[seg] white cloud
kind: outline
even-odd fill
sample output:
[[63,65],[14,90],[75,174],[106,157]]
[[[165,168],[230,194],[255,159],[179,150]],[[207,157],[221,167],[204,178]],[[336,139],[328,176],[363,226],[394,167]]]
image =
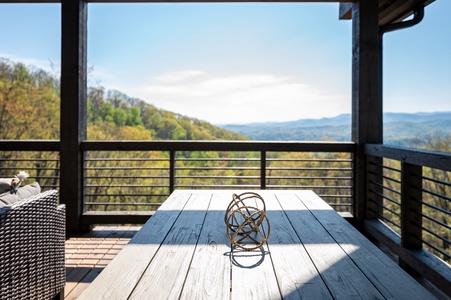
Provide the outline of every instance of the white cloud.
[[350,112],[351,102],[349,95],[338,95],[332,91],[322,90],[318,87],[304,84],[297,78],[267,74],[242,74],[234,76],[212,76],[200,71],[182,71],[154,77],[152,81],[144,85],[133,87],[129,87],[128,92],[158,107],[192,117],[198,118],[215,124],[260,122],[271,121],[285,121],[306,118],[320,118],[326,116],[334,116],[341,113]]

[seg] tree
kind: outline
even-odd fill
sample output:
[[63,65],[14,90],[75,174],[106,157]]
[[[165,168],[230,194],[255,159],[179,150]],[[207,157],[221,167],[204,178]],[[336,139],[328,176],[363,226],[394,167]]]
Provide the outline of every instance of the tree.
[[120,108],[116,108],[113,112],[113,117],[114,123],[118,126],[124,126],[126,122],[127,118],[127,114],[126,111]]
[[113,122],[114,120],[113,116],[114,112],[114,108],[113,108],[112,104],[108,103],[102,103],[100,107],[99,115],[102,120],[105,121]]
[[186,135],[187,133],[185,129],[179,125],[177,125],[173,131],[172,138],[174,140],[184,140],[186,139]]
[[143,123],[140,116],[140,110],[136,107],[132,107],[127,115],[126,125],[131,126],[135,126],[142,125]]

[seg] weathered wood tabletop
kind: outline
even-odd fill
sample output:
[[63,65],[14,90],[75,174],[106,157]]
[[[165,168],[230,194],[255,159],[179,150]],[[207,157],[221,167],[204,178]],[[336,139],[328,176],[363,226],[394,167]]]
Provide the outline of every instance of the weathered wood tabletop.
[[173,193],[127,245],[90,285],[78,299],[288,299],[435,299],[432,295],[406,273],[312,191],[282,191],[260,190],[255,192],[262,196],[266,203],[266,213],[270,223],[270,235],[267,243],[258,250],[248,251],[233,249],[227,236],[224,215],[235,191],[180,191]]

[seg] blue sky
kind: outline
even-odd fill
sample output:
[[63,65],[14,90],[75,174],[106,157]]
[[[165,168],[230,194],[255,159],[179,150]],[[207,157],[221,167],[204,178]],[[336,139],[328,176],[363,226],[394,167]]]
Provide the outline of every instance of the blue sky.
[[[88,23],[88,43],[89,85],[98,85],[119,90],[131,96],[142,99],[158,107],[218,124],[294,120],[304,118],[328,117],[351,112],[351,21],[338,21],[338,4],[275,3],[207,4],[113,4],[89,4]],[[384,112],[416,112],[451,111],[451,5],[451,1],[438,0],[427,8],[424,20],[416,27],[385,34],[384,42]],[[0,25],[3,29],[0,46],[0,57],[40,67],[58,73],[60,57],[60,4],[0,4]]]

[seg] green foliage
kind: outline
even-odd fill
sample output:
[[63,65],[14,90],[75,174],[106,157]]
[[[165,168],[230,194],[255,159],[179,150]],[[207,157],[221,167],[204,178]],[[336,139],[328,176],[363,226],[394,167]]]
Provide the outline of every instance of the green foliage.
[[143,124],[143,123],[140,116],[140,110],[137,108],[139,107],[132,107],[126,117],[126,125],[129,126],[138,126]]
[[51,76],[41,70],[27,69],[22,63],[13,63],[6,60],[0,59],[0,139],[12,139],[16,140],[25,139],[59,139],[60,110],[59,107],[60,102],[58,86],[58,81]]
[[126,111],[120,108],[117,108],[113,110],[113,119],[114,123],[118,126],[124,126],[126,122],[127,118],[127,115]]

